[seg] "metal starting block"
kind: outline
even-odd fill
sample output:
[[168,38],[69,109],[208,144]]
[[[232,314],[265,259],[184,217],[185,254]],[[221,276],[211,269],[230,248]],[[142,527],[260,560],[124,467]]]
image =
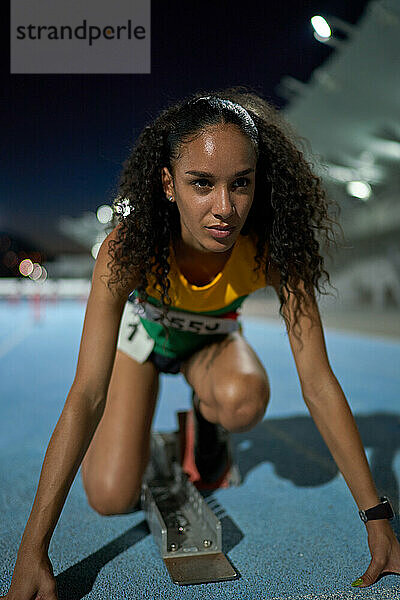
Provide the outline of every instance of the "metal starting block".
[[[149,527],[173,582],[180,585],[198,584],[236,579],[240,576],[222,551],[222,532],[221,523],[195,486],[202,488],[201,481],[189,467],[189,473],[185,471],[184,464],[191,464],[188,454],[193,453],[193,448],[187,446],[193,438],[191,411],[184,413],[178,413],[179,431],[171,433],[153,432],[151,436],[151,451],[150,460],[144,476],[142,487],[141,502]],[[240,484],[240,478],[237,466],[233,465],[223,479],[214,488]]]

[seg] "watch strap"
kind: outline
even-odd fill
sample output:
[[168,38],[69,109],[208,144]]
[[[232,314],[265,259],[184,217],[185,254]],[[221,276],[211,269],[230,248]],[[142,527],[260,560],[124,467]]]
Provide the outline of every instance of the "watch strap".
[[386,496],[380,497],[381,503],[369,509],[365,510],[360,510],[359,513],[361,520],[365,523],[370,520],[387,519],[391,519],[395,516],[391,505],[389,500]]

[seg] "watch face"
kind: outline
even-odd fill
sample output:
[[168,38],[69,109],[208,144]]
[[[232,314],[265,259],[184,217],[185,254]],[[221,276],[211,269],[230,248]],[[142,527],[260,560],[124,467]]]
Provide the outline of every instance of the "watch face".
[[389,514],[388,518],[390,518],[390,519],[394,517],[394,512],[390,502],[387,498],[386,500],[387,502],[387,506],[388,514]]
[[386,518],[393,518],[394,514],[393,509],[389,500],[386,496],[382,496],[381,499],[382,504],[387,516]]

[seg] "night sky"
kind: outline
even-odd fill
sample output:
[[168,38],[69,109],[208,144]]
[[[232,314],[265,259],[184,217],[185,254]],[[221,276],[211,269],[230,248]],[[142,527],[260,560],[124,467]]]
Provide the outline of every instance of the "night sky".
[[365,0],[336,0],[313,2],[288,0],[273,3],[251,0],[244,3],[241,11],[235,11],[233,2],[179,0],[166,3],[153,0],[151,31],[151,75],[10,75],[7,55],[3,67],[1,127],[2,138],[0,231],[12,231],[28,237],[45,250],[71,250],[77,247],[57,233],[57,220],[60,215],[79,216],[84,210],[94,210],[101,204],[110,202],[122,164],[142,127],[153,119],[167,104],[199,89],[212,89],[235,85],[249,85],[264,94],[278,107],[284,107],[285,100],[277,95],[276,87],[283,76],[290,75],[306,82],[314,69],[322,63],[333,49],[314,40],[310,19],[314,14],[333,15],[355,24],[367,5]]

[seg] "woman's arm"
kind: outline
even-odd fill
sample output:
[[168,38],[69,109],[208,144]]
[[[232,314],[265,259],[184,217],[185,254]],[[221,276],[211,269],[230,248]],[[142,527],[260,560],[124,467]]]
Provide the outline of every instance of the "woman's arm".
[[[300,335],[297,339],[292,330],[288,332],[289,340],[298,373],[304,400],[315,423],[330,451],[350,490],[359,510],[365,510],[378,504],[380,500],[369,466],[357,426],[344,394],[330,366],[327,354],[322,325],[316,300],[307,296],[302,306],[305,315],[299,315]],[[392,568],[400,572],[400,547],[387,520],[368,521],[366,527],[368,532],[370,548],[374,546],[373,559],[359,586],[371,585],[383,570],[388,571]],[[293,322],[294,306],[294,296],[290,293],[287,306],[284,310],[289,322]],[[388,542],[396,558],[390,560],[383,551],[383,546],[388,547]],[[276,273],[272,285],[278,292],[278,281]],[[380,544],[379,539],[390,540]]]
[[[40,582],[50,579],[40,570],[49,567],[43,563],[43,556],[47,556],[50,540],[74,478],[98,425],[104,410],[109,382],[114,362],[119,326],[122,313],[128,294],[116,289],[110,290],[106,284],[109,274],[107,263],[110,258],[107,252],[108,242],[115,234],[115,229],[106,239],[101,246],[94,269],[91,289],[87,305],[75,377],[59,419],[54,430],[47,448],[33,505],[22,539],[8,598],[29,598],[40,591]],[[134,288],[136,284],[133,276],[131,283]],[[41,556],[43,564],[39,566]],[[29,564],[30,572],[26,571]]]

